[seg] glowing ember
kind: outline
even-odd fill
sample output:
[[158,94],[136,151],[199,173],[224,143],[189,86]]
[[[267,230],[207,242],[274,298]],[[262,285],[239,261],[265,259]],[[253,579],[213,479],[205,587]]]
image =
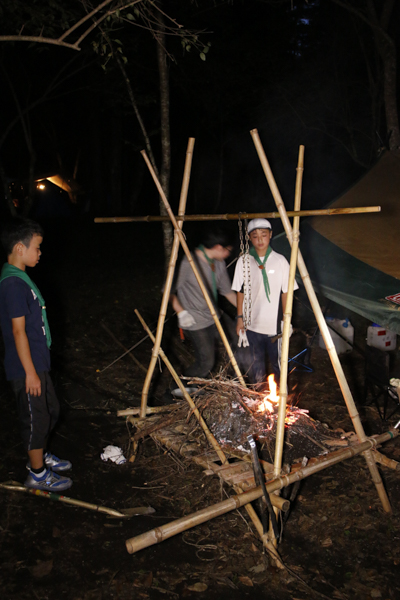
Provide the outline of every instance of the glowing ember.
[[268,376],[269,391],[270,390],[268,395],[264,397],[260,404],[258,408],[258,412],[268,412],[272,413],[275,407],[279,402],[279,396],[277,393],[277,385],[274,379],[273,374]]

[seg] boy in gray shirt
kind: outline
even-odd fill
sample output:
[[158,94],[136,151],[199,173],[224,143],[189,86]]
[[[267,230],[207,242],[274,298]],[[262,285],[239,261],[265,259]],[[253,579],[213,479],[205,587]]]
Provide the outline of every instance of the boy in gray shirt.
[[[216,342],[221,338],[204,297],[187,258],[184,257],[181,264],[175,288],[176,294],[172,294],[170,299],[173,307],[177,313],[179,326],[183,329],[185,336],[192,341],[195,354],[195,362],[183,372],[185,376],[207,378],[214,365],[215,361]],[[218,308],[218,294],[225,297],[236,308],[236,293],[231,290],[231,284],[226,268],[225,261],[233,250],[227,233],[221,230],[208,232],[201,244],[194,251],[193,258],[217,313],[218,317],[221,318],[221,312]],[[229,323],[230,319],[227,316],[223,323],[231,340],[235,337],[235,327],[233,322]]]

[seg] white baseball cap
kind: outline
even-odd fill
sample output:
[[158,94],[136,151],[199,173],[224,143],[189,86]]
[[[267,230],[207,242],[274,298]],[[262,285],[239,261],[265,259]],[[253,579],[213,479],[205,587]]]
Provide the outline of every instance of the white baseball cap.
[[267,219],[261,218],[256,218],[249,221],[248,226],[248,233],[256,229],[268,229],[272,230],[271,224],[270,223]]

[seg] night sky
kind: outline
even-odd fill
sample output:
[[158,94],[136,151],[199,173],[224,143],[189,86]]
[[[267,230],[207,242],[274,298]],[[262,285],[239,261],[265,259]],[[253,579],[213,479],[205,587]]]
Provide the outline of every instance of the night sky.
[[[254,0],[227,2],[201,1],[194,3],[165,0],[162,5],[165,13],[189,30],[199,32],[196,44],[184,52],[179,36],[167,35],[166,48],[169,54],[171,149],[172,161],[170,200],[173,207],[177,206],[188,137],[196,137],[188,212],[211,212],[271,210],[274,206],[249,133],[250,129],[257,128],[287,208],[292,205],[299,144],[306,145],[303,202],[305,208],[320,207],[335,198],[374,163],[385,140],[379,67],[370,29],[332,1],[273,2]],[[97,29],[83,42],[81,52],[49,45],[5,42],[0,45],[2,104],[0,120],[0,156],[3,180],[28,181],[30,157],[35,156],[31,169],[36,177],[61,170],[70,176],[77,165],[77,179],[85,192],[79,197],[79,209],[94,215],[157,213],[157,194],[139,151],[145,146],[124,82],[114,60],[93,51],[94,44],[102,43]],[[126,60],[126,70],[158,164],[160,160],[160,130],[158,76],[155,40],[138,17],[133,24],[123,19],[105,27]],[[8,15],[6,2],[2,21],[8,25],[5,33],[16,33],[25,22],[24,33],[38,33],[38,25],[22,12]],[[52,23],[47,9],[43,34],[55,37],[61,29],[57,20]],[[73,10],[69,25],[84,13],[79,0],[62,3]],[[206,61],[199,54],[207,47]],[[17,112],[23,113],[23,128]]]

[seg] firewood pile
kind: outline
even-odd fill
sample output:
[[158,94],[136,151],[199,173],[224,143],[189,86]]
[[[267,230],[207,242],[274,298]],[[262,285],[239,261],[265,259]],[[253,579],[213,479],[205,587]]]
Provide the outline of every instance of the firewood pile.
[[[269,386],[262,392],[243,387],[235,381],[220,376],[213,379],[191,379],[189,384],[198,386],[199,391],[193,399],[205,422],[224,452],[240,457],[249,454],[250,450],[247,438],[250,434],[257,440],[260,456],[263,460],[273,463],[274,457],[279,397],[273,377],[269,377]],[[357,438],[354,433],[345,433],[343,429],[331,430],[327,425],[312,419],[307,411],[296,406],[296,395],[292,394],[288,399],[285,422],[285,441],[283,455],[283,462],[289,465],[300,460],[304,457],[311,458],[328,453],[335,449],[347,446]],[[190,431],[190,439],[199,439],[199,452],[201,447],[200,441],[204,436],[201,428],[186,401],[182,400],[172,405],[169,413],[158,414],[147,419],[135,436],[136,440],[154,434],[159,430],[173,427],[175,431],[181,428]]]

